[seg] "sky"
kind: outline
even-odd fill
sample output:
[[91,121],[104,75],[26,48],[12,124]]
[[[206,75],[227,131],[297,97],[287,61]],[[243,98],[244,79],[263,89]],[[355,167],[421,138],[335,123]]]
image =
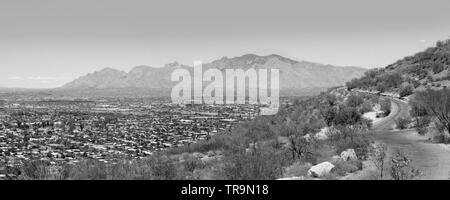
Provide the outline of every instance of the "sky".
[[316,0],[312,1],[298,0],[221,0],[94,0],[0,0],[0,87],[44,88],[58,87],[80,76],[108,67],[129,71],[135,66],[142,65],[160,67],[167,63],[176,61],[183,64],[191,65],[197,60],[208,62],[225,57],[233,57],[251,53],[262,55],[276,54],[293,59],[343,66],[358,66],[367,68],[382,67],[434,45],[436,41],[450,38],[450,0],[413,1],[409,0]]

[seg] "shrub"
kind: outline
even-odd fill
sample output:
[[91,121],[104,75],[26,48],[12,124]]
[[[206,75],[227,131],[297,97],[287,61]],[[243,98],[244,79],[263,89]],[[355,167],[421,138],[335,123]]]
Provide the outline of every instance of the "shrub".
[[341,159],[339,159],[332,163],[335,167],[332,169],[331,173],[335,174],[338,176],[344,176],[348,174],[346,173],[352,173],[362,169],[362,162],[358,160],[353,160],[345,161]]
[[362,103],[363,105],[364,100],[363,98],[357,95],[350,95],[346,101],[346,105],[350,107],[355,107],[355,108],[361,105]]
[[81,162],[74,166],[66,166],[69,167],[69,177],[70,179],[81,180],[103,180],[107,178],[107,171],[106,166],[104,163],[97,160],[92,159],[88,159]]
[[308,169],[309,170],[312,166],[310,163],[296,162],[294,164],[290,166],[285,168],[285,172],[283,176],[286,177],[292,177],[307,176]]
[[420,171],[414,168],[411,164],[411,160],[402,152],[397,152],[394,157],[391,161],[391,168],[390,170],[391,178],[395,180],[408,180],[412,179],[420,174]]
[[151,171],[152,179],[159,180],[171,180],[176,179],[177,175],[177,170],[175,165],[173,161],[166,156],[155,156],[145,161],[147,165],[150,169]]
[[425,116],[421,117],[416,117],[416,122],[415,127],[417,131],[420,135],[423,135],[427,133],[429,124],[431,123],[431,118],[428,116]]
[[361,105],[360,112],[361,113],[365,113],[373,111],[373,108],[371,103],[367,101],[365,102]]
[[48,169],[49,163],[45,161],[37,160],[33,161],[25,161],[22,166],[20,170],[21,172],[21,179],[28,179],[35,180],[44,179],[48,179],[50,175],[50,173]]
[[400,118],[396,120],[396,127],[399,129],[405,129],[409,127],[407,126],[411,123],[411,119],[409,118]]
[[377,173],[373,176],[377,179],[383,179],[385,175],[385,166],[386,162],[385,162],[387,154],[387,146],[383,144],[377,144],[370,150],[372,150],[371,159],[376,167],[377,169]]
[[419,133],[417,134],[424,135],[428,133],[428,128],[426,127],[416,127],[416,131]]
[[184,159],[183,166],[185,170],[185,171],[190,172],[194,172],[194,170],[199,169],[204,167],[204,165],[201,160],[192,156],[188,156],[185,160]]
[[380,104],[380,110],[383,111],[386,116],[390,114],[391,110],[391,101],[389,99],[385,99],[381,101]]
[[[334,141],[336,149],[336,152],[340,152],[344,151],[348,149],[354,149],[356,154],[359,159],[366,159],[370,150],[370,145],[371,147],[372,140],[369,134],[367,133],[359,133],[355,134],[356,133],[349,133],[354,135],[350,136],[352,137],[335,137]],[[341,130],[341,134],[343,135],[347,135],[345,132],[353,131],[347,128],[349,130]]]
[[226,155],[223,169],[222,171],[223,175],[226,179],[237,180],[272,180],[278,178],[283,174],[284,166],[283,167],[284,162],[283,160],[285,156],[280,152],[275,151],[273,148],[260,148],[250,153],[242,152],[234,153]]
[[337,125],[353,125],[361,121],[362,117],[361,115],[356,108],[352,107],[342,107],[337,113],[334,119],[334,124]]
[[405,86],[400,88],[400,94],[399,92],[400,97],[403,97],[408,96],[412,94],[413,94],[413,90],[414,90],[413,86],[409,85]]
[[428,115],[428,112],[426,108],[422,106],[413,99],[410,103],[409,102],[411,108],[410,113],[411,116],[414,117],[420,117]]
[[436,74],[437,74],[443,71],[444,69],[445,71],[445,66],[443,64],[439,63],[435,63],[432,67],[432,69],[435,75]]
[[417,93],[415,100],[418,102],[429,111],[431,112],[428,113],[432,113],[434,117],[438,120],[440,124],[442,124],[447,131],[450,132],[450,100],[449,102],[450,96],[450,90],[446,88],[439,90],[431,90],[429,89],[425,91]]

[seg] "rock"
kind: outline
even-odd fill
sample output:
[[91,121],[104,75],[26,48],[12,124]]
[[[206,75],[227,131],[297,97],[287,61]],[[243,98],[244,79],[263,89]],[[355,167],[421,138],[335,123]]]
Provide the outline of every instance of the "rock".
[[311,138],[310,134],[307,134],[303,136],[304,139],[309,142]]
[[307,179],[303,176],[295,176],[293,177],[288,177],[277,179],[278,180],[305,180]]
[[347,149],[347,150],[342,152],[340,155],[341,158],[345,161],[351,160],[353,161],[358,159],[354,150],[355,149]]
[[201,153],[196,152],[192,154],[193,157],[200,158],[204,157],[205,155]]
[[209,151],[208,150],[207,155],[211,157],[216,155],[214,151]]
[[213,157],[205,156],[200,159],[203,163],[206,163],[210,161],[216,159]]
[[222,151],[218,150],[216,150],[213,152],[217,155],[222,155]]
[[332,157],[331,160],[332,163],[335,163],[343,159],[339,156],[337,155],[336,155]]
[[322,128],[320,132],[317,133],[313,136],[318,140],[327,140],[328,138],[328,134],[327,134],[329,130],[329,128],[327,127],[323,128]]
[[325,176],[329,174],[330,172],[335,166],[331,163],[327,161],[314,166],[309,169],[307,175],[308,173],[308,176],[316,178]]

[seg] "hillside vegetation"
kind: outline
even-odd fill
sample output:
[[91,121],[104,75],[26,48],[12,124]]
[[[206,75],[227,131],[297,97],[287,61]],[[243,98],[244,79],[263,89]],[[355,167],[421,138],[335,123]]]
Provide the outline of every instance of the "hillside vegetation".
[[347,87],[350,89],[356,88],[381,92],[394,92],[403,96],[407,96],[413,93],[413,91],[422,91],[427,88],[436,89],[440,89],[450,85],[450,40],[443,41],[438,41],[435,47],[431,47],[426,50],[404,58],[384,68],[367,71],[363,77],[355,79],[347,83]]

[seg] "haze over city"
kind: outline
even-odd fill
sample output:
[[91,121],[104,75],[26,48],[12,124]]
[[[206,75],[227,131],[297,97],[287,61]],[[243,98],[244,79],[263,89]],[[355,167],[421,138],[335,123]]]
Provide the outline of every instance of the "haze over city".
[[[403,0],[393,2],[385,0],[377,1],[346,0],[342,1],[274,1],[270,2],[257,0],[243,1],[208,1],[204,0],[184,1],[86,1],[66,1],[45,0],[41,1],[0,1],[0,64],[2,71],[0,75],[0,87],[41,88],[49,88],[58,87],[78,77],[106,67],[127,71],[138,65],[160,67],[167,63],[176,61],[183,64],[192,65],[194,60],[212,61],[226,56],[231,57],[252,53],[260,55],[278,54],[289,58],[342,66],[356,66],[368,68],[383,67],[399,59],[434,45],[436,41],[447,37],[450,30],[448,7],[450,3],[444,0],[414,2]],[[408,11],[399,13],[406,9],[403,5],[408,5]]]

